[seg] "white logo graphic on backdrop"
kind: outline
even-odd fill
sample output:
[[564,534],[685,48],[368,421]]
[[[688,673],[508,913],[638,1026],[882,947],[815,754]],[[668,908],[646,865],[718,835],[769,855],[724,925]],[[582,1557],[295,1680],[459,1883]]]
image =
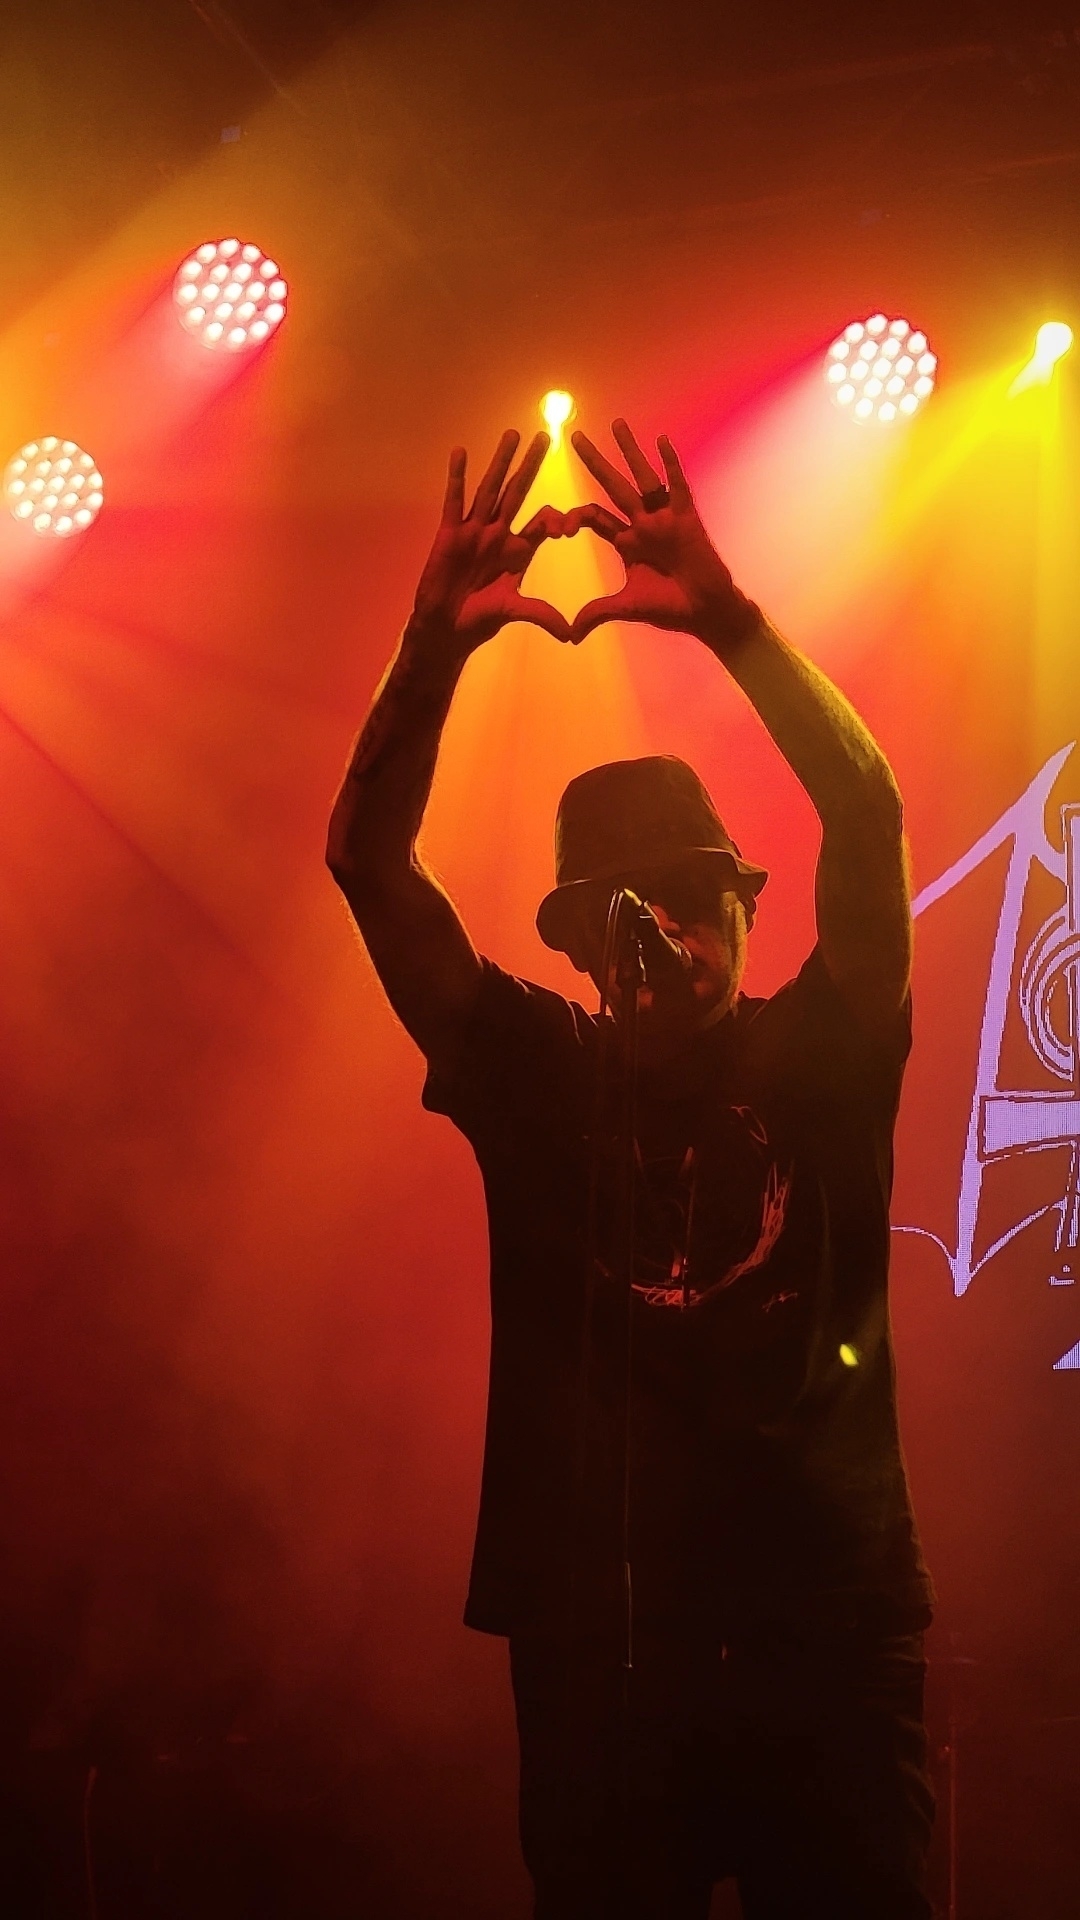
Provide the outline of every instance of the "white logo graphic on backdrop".
[[[1056,1213],[1055,1250],[1059,1263],[1050,1284],[1076,1284],[1080,1235],[1080,804],[1060,807],[1061,850],[1048,840],[1045,819],[1049,796],[1074,747],[1070,745],[1051,758],[1019,799],[965,855],[915,898],[914,913],[921,914],[952,891],[1001,846],[1012,843],[990,966],[973,1093],[959,1187],[955,1250],[926,1228],[901,1226],[896,1230],[933,1239],[948,1259],[956,1294],[961,1296],[982,1268],[1038,1219]],[[1068,1170],[1061,1196],[1018,1220],[976,1259],[974,1253],[984,1178],[988,1167],[1014,1156],[1051,1149],[1068,1150]],[[1000,1083],[1001,1056],[1017,967],[1021,921],[1028,887],[1035,862],[1063,886],[1064,902],[1037,930],[1020,964],[1016,1000],[1032,1053],[1046,1074],[1062,1083],[1061,1090],[1003,1088]],[[1056,1362],[1056,1369],[1080,1369],[1080,1341]]]

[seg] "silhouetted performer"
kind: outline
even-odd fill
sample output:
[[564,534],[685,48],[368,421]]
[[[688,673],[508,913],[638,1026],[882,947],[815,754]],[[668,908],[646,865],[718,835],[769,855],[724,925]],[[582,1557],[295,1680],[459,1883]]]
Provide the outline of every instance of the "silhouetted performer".
[[[925,1775],[922,1636],[931,1595],[914,1528],[897,1431],[886,1293],[893,1130],[909,1038],[911,925],[900,794],[881,751],[843,697],[740,593],[711,544],[670,441],[658,441],[663,480],[620,421],[614,425],[630,479],[578,433],[573,446],[616,508],[543,509],[520,534],[511,530],[546,451],[541,434],[512,473],[517,435],[507,434],[466,510],[464,451],[452,454],[444,514],[401,644],[368,717],[334,810],[328,857],[393,1007],[428,1059],[425,1106],[448,1115],[472,1143],[484,1177],[491,1231],[492,1352],[485,1462],[467,1624],[508,1638],[521,1748],[521,1833],[540,1920],[705,1919],[713,1881],[735,1875],[746,1920],[912,1920],[930,1915],[921,1885],[933,1803]],[[743,689],[815,806],[823,829],[816,878],[817,944],[796,978],[766,1001],[741,993],[747,939],[766,872],[741,857],[695,773],[663,756],[596,767],[571,783],[558,811],[555,887],[538,910],[540,936],[609,990],[614,1019],[589,1012],[478,957],[451,901],[417,856],[416,843],[454,690],[468,655],[512,620],[530,619],[565,642],[614,617],[696,635]],[[567,621],[517,590],[537,546],[586,525],[611,542],[626,565],[626,586]],[[632,973],[620,959],[601,982],[612,895],[625,886],[646,903],[636,1106],[626,1122]]]

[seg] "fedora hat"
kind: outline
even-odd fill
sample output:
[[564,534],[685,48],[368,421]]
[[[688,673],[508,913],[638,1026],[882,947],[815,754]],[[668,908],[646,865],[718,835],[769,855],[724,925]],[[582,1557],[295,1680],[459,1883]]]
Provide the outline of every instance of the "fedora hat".
[[716,863],[723,884],[755,897],[768,879],[767,870],[744,860],[724,826],[702,781],[688,764],[675,756],[661,755],[618,761],[593,768],[572,780],[560,800],[555,827],[555,887],[542,900],[536,917],[537,930],[547,947],[564,952],[578,919],[579,903],[603,883],[611,888],[644,872],[705,860]]

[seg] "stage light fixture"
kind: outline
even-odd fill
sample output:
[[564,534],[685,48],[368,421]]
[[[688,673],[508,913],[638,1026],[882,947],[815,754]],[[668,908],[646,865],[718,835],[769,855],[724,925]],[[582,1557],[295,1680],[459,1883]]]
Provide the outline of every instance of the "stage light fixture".
[[1010,389],[1010,395],[1014,395],[1035,384],[1045,385],[1049,383],[1057,363],[1071,348],[1074,338],[1072,329],[1064,322],[1052,321],[1043,324],[1038,330],[1032,357],[1015,379]]
[[564,390],[549,390],[540,402],[540,413],[551,436],[552,446],[556,448],[561,444],[564,427],[575,417],[577,409],[572,395]]
[[202,244],[182,263],[175,277],[173,295],[178,315],[186,330],[208,348],[236,352],[261,344],[280,324],[286,314],[288,287],[276,262],[264,255],[259,246],[232,238]]
[[67,537],[88,529],[103,505],[103,481],[94,459],[73,441],[49,436],[24,444],[8,463],[3,477],[3,493],[13,517],[41,536]]
[[934,390],[937,358],[929,349],[926,335],[902,318],[890,319],[880,311],[864,321],[852,321],[831,345],[825,359],[825,379],[835,403],[862,424],[876,419],[886,424],[913,415]]

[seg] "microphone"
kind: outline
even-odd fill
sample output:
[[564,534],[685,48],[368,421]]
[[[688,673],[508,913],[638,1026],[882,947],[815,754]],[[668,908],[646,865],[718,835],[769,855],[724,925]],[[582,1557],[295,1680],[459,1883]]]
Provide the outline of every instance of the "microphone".
[[653,990],[674,985],[685,985],[693,967],[692,957],[685,947],[665,934],[651,908],[629,888],[623,888],[622,893],[630,909],[628,924],[637,937],[646,986]]

